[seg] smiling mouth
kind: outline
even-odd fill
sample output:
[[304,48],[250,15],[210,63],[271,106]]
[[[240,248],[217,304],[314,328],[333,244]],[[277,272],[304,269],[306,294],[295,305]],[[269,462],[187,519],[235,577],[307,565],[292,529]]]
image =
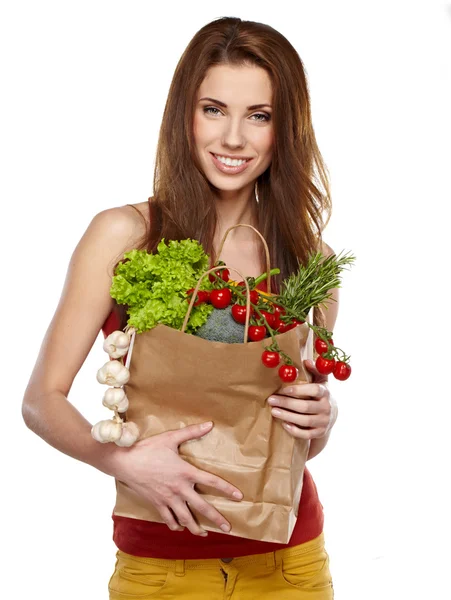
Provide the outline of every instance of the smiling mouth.
[[249,164],[253,159],[251,158],[244,161],[237,165],[229,165],[223,162],[212,152],[210,152],[213,164],[218,171],[226,175],[236,175],[243,172],[248,168]]
[[218,171],[224,174],[232,175],[240,173],[247,169],[249,164],[254,158],[247,159],[243,159],[244,162],[239,161],[239,164],[231,165],[228,164],[219,159],[216,154],[210,152],[212,159],[213,164]]

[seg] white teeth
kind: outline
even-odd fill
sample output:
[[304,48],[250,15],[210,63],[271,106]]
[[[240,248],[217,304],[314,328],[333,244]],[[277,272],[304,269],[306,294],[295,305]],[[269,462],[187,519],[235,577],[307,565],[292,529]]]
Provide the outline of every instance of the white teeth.
[[244,160],[232,159],[223,157],[218,155],[214,156],[221,162],[229,166],[238,166],[243,164],[248,161]]

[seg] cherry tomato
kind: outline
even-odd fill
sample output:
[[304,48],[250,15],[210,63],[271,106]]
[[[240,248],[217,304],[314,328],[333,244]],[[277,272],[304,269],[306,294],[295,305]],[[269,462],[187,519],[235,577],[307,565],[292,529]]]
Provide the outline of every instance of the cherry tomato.
[[305,323],[305,321],[294,318],[293,320],[292,318],[292,323],[294,326],[301,325]]
[[[210,292],[208,291],[199,290],[197,296],[193,306],[197,306],[202,303],[210,301],[209,300],[209,298]],[[189,303],[191,299],[191,295],[193,294],[195,288],[192,288],[188,290],[187,291],[188,296],[187,300]]]
[[271,313],[267,311],[262,310],[260,311],[262,315],[266,320],[267,324],[272,328],[274,329],[276,324],[277,317],[275,313]]
[[290,329],[292,328],[289,323],[281,322],[280,322],[278,327],[277,329],[279,333],[284,333]]
[[275,312],[273,314],[273,325],[270,326],[275,330],[278,331],[279,327],[281,323],[279,314]]
[[299,324],[301,324],[301,322],[295,319],[294,319],[286,323],[282,322],[279,326],[278,330],[280,333],[284,333],[294,328]]
[[231,312],[234,319],[237,323],[243,324],[245,323],[247,311],[245,306],[237,305],[239,304],[233,304],[232,307]]
[[210,303],[216,308],[221,309],[225,308],[230,305],[232,294],[231,290],[228,288],[221,289],[215,289],[211,290],[210,295]]
[[284,364],[279,368],[278,372],[280,379],[285,382],[293,382],[297,377],[298,371],[297,373],[297,368],[293,365],[288,365]]
[[325,358],[322,356],[318,356],[315,363],[317,370],[322,374],[329,374],[333,372],[336,363],[335,359],[331,359]]
[[250,302],[255,305],[257,305],[259,301],[259,295],[257,291],[255,290],[251,290],[250,293]]
[[285,308],[284,308],[279,305],[275,304],[274,307],[274,312],[280,316],[284,315],[286,313]]
[[262,354],[262,361],[265,366],[270,368],[274,368],[278,366],[280,362],[280,355],[278,352],[272,351],[267,351],[265,350]]
[[[328,348],[327,343],[323,340],[319,338],[316,338],[315,343],[315,348],[318,354],[323,354],[323,353],[327,352]],[[331,339],[330,338],[329,343],[333,345],[333,340]]]
[[266,336],[266,327],[262,325],[253,325],[249,327],[248,332],[248,336],[250,340],[255,341],[259,341],[265,338]]
[[333,375],[334,375],[336,379],[343,381],[347,379],[348,379],[351,374],[351,366],[348,364],[342,361],[337,361],[333,371]]
[[218,270],[209,274],[209,279],[213,284],[216,280],[215,274],[221,279],[226,282],[229,281],[229,277],[230,273],[228,269],[226,268],[224,269]]

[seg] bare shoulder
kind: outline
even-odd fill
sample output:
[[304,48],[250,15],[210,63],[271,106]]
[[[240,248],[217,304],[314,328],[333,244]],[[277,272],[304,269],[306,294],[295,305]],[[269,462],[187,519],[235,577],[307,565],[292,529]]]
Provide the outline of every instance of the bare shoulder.
[[129,205],[111,208],[98,212],[91,220],[75,248],[70,258],[64,283],[58,305],[45,335],[25,396],[29,399],[57,389],[67,395],[72,385],[73,380],[84,362],[104,323],[114,306],[114,301],[110,294],[111,283],[115,265],[124,258],[125,253],[138,246],[146,234],[148,222],[145,217],[145,207],[141,204],[136,209]]
[[332,255],[336,253],[335,252],[328,244],[323,241],[322,242],[322,249],[321,253],[327,258],[327,257]]
[[[328,330],[333,332],[336,322],[338,314],[339,304],[339,288],[337,287],[330,290],[331,297],[325,301],[326,313],[325,312],[326,323],[325,325]],[[328,257],[336,254],[335,252],[326,242],[322,241],[322,248],[321,252],[324,257]]]
[[97,251],[106,263],[108,274],[110,278],[118,261],[122,259],[125,252],[137,247],[141,247],[149,232],[149,214],[147,202],[134,205],[127,205],[109,208],[99,212],[93,217],[78,246],[75,251],[77,254]]

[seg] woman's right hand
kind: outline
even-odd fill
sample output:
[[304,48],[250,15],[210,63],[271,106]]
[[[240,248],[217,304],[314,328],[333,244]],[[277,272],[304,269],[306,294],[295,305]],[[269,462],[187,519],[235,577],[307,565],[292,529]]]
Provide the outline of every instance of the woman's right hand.
[[172,530],[182,530],[185,526],[195,535],[207,535],[206,531],[197,524],[189,508],[187,503],[226,532],[230,530],[230,524],[214,507],[202,498],[194,488],[197,483],[216,488],[225,493],[233,500],[242,500],[242,493],[237,488],[219,477],[195,467],[180,457],[178,450],[179,445],[189,440],[200,438],[210,431],[212,427],[212,422],[190,425],[180,429],[168,431],[139,441],[130,447],[121,449],[116,456],[114,474],[117,479],[125,483],[140,496],[154,505],[167,525]]

